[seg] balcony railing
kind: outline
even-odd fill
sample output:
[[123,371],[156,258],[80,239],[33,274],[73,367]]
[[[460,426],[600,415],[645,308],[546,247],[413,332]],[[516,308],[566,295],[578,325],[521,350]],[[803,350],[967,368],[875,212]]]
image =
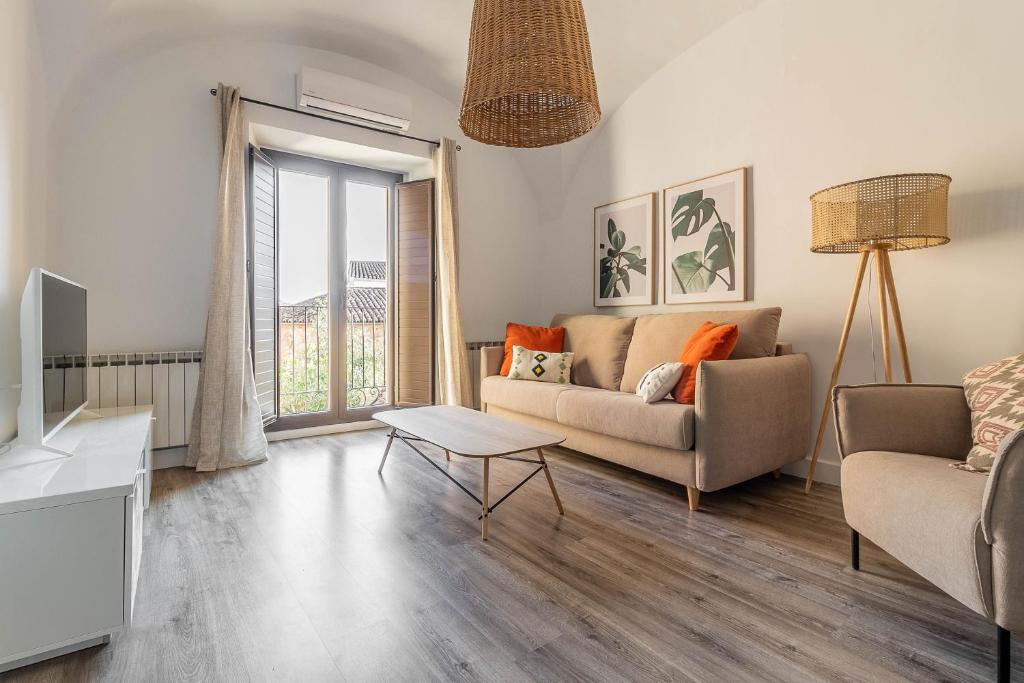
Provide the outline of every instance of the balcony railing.
[[357,408],[385,404],[387,400],[386,381],[386,349],[385,326],[382,322],[357,322],[350,319],[347,324],[347,408]]
[[[321,412],[329,409],[330,368],[329,355],[329,315],[327,306],[315,305],[279,305],[280,334],[279,351],[280,411],[282,415]],[[349,409],[386,404],[388,396],[386,381],[386,328],[383,322],[369,321],[350,321],[346,324],[347,333],[345,342],[347,391],[346,404]]]

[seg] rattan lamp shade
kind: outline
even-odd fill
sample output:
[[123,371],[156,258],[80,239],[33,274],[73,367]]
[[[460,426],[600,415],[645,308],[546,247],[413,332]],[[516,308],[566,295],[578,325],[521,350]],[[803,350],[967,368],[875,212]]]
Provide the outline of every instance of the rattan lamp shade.
[[593,128],[601,117],[586,24],[581,0],[475,0],[472,19],[465,86],[459,121],[461,129],[468,137],[487,144],[526,148],[540,147],[562,143],[581,136]]
[[893,251],[931,247],[949,242],[947,223],[948,190],[951,178],[944,174],[918,173],[883,176],[851,182],[819,191],[810,197],[812,208],[812,252],[851,253],[860,251],[866,245],[884,243]]

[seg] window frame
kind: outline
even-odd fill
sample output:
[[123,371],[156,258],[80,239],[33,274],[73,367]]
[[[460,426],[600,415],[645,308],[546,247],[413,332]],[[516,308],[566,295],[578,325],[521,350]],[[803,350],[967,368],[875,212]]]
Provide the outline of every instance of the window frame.
[[[392,298],[395,285],[393,258],[397,210],[397,185],[405,180],[404,174],[367,168],[264,147],[261,151],[277,166],[278,180],[281,171],[303,173],[329,178],[328,270],[329,390],[327,411],[284,415],[280,410],[280,389],[278,389],[277,420],[266,431],[279,431],[369,420],[373,413],[394,408],[394,372],[393,352],[395,319]],[[347,403],[347,352],[343,343],[347,336],[346,295],[348,285],[346,205],[345,183],[351,181],[387,188],[388,223],[386,245],[388,312],[385,324],[386,364],[385,382],[387,394],[384,404],[349,409]],[[278,384],[280,384],[280,360],[279,351],[275,363]],[[278,223],[278,236],[282,229]],[[274,249],[279,252],[278,242]]]

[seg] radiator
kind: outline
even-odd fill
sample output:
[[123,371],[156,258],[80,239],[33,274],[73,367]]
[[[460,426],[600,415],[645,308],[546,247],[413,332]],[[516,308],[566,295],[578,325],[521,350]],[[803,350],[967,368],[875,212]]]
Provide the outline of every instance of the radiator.
[[[197,388],[202,351],[135,353],[114,353],[92,354],[88,356],[87,377],[88,407],[105,408],[153,404],[155,421],[153,436],[153,448],[173,448],[187,445]],[[472,390],[473,407],[480,408],[480,348],[487,346],[502,346],[504,341],[483,341],[466,343]],[[67,385],[65,364],[55,359],[48,359],[44,369],[44,381],[49,384],[64,381]],[[74,364],[80,366],[82,358],[77,357]]]
[[504,346],[504,341],[478,341],[480,342],[466,342],[470,381],[472,389],[472,407],[479,410],[481,406],[480,395],[480,370],[481,356],[480,349],[489,346]]
[[183,352],[94,354],[89,356],[87,391],[89,407],[105,408],[153,404],[155,421],[152,435],[154,448],[167,448],[187,445],[196,395],[202,355],[200,351]]

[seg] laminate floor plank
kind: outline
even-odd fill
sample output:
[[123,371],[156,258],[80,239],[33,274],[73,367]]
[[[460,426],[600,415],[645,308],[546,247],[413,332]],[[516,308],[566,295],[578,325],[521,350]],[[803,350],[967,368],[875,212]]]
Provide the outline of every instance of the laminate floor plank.
[[[388,432],[376,430],[273,443],[269,463],[210,474],[180,468],[155,472],[151,506],[145,516],[144,553],[133,627],[110,643],[7,673],[4,682],[98,681],[765,681],[987,681],[994,675],[994,628],[864,539],[860,573],[848,567],[849,537],[837,488],[819,485],[807,496],[799,480],[762,478],[701,497],[701,511],[689,512],[682,487],[558,448],[545,449],[566,513],[558,515],[544,477],[537,475],[492,513],[489,542],[479,540],[478,506],[401,442],[396,442],[381,476],[376,471]],[[477,494],[483,481],[481,462],[423,447],[435,461]],[[493,501],[531,472],[528,464],[496,460],[490,471]],[[1024,649],[1014,642],[1014,676],[1024,678]]]

